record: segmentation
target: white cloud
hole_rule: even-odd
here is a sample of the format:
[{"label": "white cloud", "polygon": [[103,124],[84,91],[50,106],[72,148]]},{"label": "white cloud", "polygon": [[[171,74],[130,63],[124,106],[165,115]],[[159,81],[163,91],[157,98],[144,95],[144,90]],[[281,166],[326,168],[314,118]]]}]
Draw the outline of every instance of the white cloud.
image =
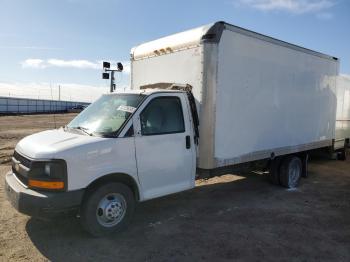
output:
[{"label": "white cloud", "polygon": [[[10,83],[0,82],[0,96],[10,97],[31,98],[36,99],[59,100],[59,85],[61,90],[61,101],[67,101],[90,102],[95,100],[103,94],[109,92],[109,86],[99,86],[85,85],[74,83],[57,83],[53,84],[47,83]],[[119,89],[128,89],[128,86],[122,86],[118,85]]]},{"label": "white cloud", "polygon": [[72,60],[52,59],[48,59],[46,63],[47,63],[48,66],[65,67],[75,68],[86,69],[100,69],[102,68],[101,63],[88,61],[89,60]]},{"label": "white cloud", "polygon": [[31,67],[32,68],[45,68],[46,66],[44,62],[44,60],[40,59],[26,59],[25,61],[21,62],[22,67],[25,68]]},{"label": "white cloud", "polygon": [[[55,59],[53,58],[45,60],[39,59],[35,59],[31,58],[21,62],[20,64],[21,64],[23,68],[32,68],[41,69],[51,67],[70,68],[85,69],[89,69],[102,70],[102,60],[98,61],[80,60],[71,60]],[[128,61],[123,61],[122,63],[124,67],[123,72],[125,74],[130,74],[130,62]],[[114,68],[113,66],[117,64],[117,61],[114,61],[106,60],[111,62],[112,68]]]},{"label": "white cloud", "polygon": [[[329,9],[335,5],[335,0],[239,0],[240,4],[256,9],[264,11],[283,11],[295,14],[316,13],[322,12]],[[322,16],[328,16],[330,19],[330,13],[326,13],[328,14]]]}]

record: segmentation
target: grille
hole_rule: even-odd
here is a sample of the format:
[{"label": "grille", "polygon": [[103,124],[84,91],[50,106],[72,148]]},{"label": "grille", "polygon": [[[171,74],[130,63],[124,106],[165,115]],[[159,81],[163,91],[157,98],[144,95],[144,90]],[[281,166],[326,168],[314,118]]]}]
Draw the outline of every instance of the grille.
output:
[{"label": "grille", "polygon": [[20,174],[15,170],[14,169],[13,167],[12,169],[13,173],[18,179],[19,180],[25,185],[28,185],[28,178]]},{"label": "grille", "polygon": [[28,159],[21,155],[16,151],[14,151],[13,157],[18,161],[24,166],[28,168],[30,168],[31,162],[32,161]]},{"label": "grille", "polygon": [[[15,151],[13,155],[13,158],[18,161],[20,162],[20,164],[28,168],[30,168],[31,164],[31,160],[21,155],[17,152]],[[13,163],[12,166],[12,170],[14,174],[18,179],[19,180],[25,185],[29,184],[28,183],[28,179],[26,175],[21,173],[16,170],[15,169],[15,163]]]}]

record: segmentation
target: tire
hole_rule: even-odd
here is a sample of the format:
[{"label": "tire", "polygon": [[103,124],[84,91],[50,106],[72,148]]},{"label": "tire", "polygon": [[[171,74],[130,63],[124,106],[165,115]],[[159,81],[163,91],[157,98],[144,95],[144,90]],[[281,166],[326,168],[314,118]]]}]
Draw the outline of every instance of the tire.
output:
[{"label": "tire", "polygon": [[132,190],[127,186],[121,183],[112,182],[114,183],[103,184],[89,193],[83,202],[81,210],[81,221],[82,227],[94,237],[99,237],[107,235],[113,232],[117,232],[125,228],[129,223],[135,210],[135,199]]},{"label": "tire", "polygon": [[276,185],[280,185],[279,171],[281,163],[281,157],[276,157],[272,160],[271,161],[269,171],[269,178],[272,184]]},{"label": "tire", "polygon": [[310,155],[306,154],[302,156],[302,172],[301,176],[305,178],[307,178],[309,174],[308,173],[308,168],[309,156]]},{"label": "tire", "polygon": [[344,161],[346,161],[346,150],[345,148],[341,150],[342,151],[337,152],[337,160]]},{"label": "tire", "polygon": [[280,182],[282,186],[289,188],[295,188],[298,186],[302,172],[302,162],[300,158],[295,156],[288,156],[283,160],[281,165],[280,168]]}]

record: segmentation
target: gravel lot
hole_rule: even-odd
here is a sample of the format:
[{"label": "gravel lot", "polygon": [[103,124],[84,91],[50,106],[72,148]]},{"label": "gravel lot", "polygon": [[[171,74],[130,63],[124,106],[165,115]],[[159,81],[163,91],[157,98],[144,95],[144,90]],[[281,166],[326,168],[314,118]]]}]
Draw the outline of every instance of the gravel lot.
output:
[{"label": "gravel lot", "polygon": [[[300,187],[296,190],[288,190],[270,184],[265,175],[252,174],[236,175],[228,175],[204,181],[198,181],[196,189],[143,203],[138,206],[135,218],[129,228],[120,234],[100,239],[93,239],[81,229],[78,219],[61,217],[53,220],[39,220],[17,213],[6,200],[4,194],[4,175],[10,168],[8,161],[16,142],[25,135],[54,127],[53,115],[34,115],[32,116],[0,116],[0,123],[0,218],[0,261],[41,261],[45,260],[60,261],[236,261],[350,261],[350,161],[313,160],[309,165],[310,177],[302,180]],[[66,123],[74,116],[74,114],[55,115],[57,127]]]}]

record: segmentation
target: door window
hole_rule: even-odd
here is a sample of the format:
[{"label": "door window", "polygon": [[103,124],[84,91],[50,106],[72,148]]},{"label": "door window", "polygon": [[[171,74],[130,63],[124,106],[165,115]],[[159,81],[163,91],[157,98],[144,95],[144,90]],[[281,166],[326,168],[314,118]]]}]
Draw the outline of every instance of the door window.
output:
[{"label": "door window", "polygon": [[142,135],[156,135],[163,134],[180,133],[185,132],[185,128],[181,103],[180,99],[177,97],[160,97],[152,100],[143,111],[140,115],[141,127],[141,131]]}]

